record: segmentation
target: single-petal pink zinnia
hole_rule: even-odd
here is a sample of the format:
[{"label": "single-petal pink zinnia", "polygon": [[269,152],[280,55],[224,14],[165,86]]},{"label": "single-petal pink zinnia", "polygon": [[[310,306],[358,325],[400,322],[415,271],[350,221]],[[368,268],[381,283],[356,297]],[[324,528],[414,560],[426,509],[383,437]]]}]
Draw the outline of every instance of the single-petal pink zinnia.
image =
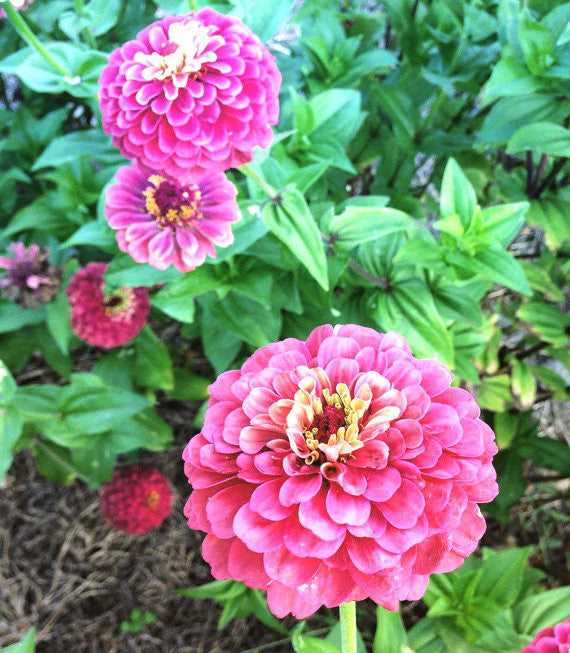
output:
[{"label": "single-petal pink zinnia", "polygon": [[565,621],[560,623],[552,627],[546,628],[539,631],[532,642],[520,652],[523,653],[570,653],[570,618]]},{"label": "single-petal pink zinnia", "polygon": [[305,342],[292,338],[260,348],[239,369],[225,372],[210,387],[210,399],[202,432],[191,439],[184,451],[185,472],[194,489],[184,509],[190,527],[208,532],[203,544],[203,556],[211,565],[214,578],[239,580],[252,587],[267,590],[270,609],[277,616],[307,617],[324,604],[329,607],[368,597],[394,611],[400,600],[421,598],[431,573],[455,570],[474,551],[486,525],[477,503],[492,501],[498,491],[491,460],[497,449],[492,431],[479,417],[479,406],[466,390],[449,387],[454,375],[436,360],[414,358],[404,337],[393,332],[383,334],[354,324],[316,327]]},{"label": "single-petal pink zinnia", "polygon": [[104,131],[113,135],[113,142],[127,158],[135,160],[150,173],[158,172],[186,181],[214,171],[224,171],[251,161],[253,147],[267,148],[273,139],[271,125],[277,124],[279,111],[278,94],[281,82],[281,75],[272,57],[258,38],[237,17],[222,15],[209,7],[197,13],[167,17],[146,27],[136,37],[111,53],[109,63],[100,76],[100,96]]},{"label": "single-petal pink zinnia", "polygon": [[150,307],[147,288],[138,288],[122,287],[105,295],[103,274],[109,265],[102,263],[90,263],[72,276],[67,289],[71,310],[71,328],[78,337],[91,345],[107,348],[121,346],[136,336],[146,323]]},{"label": "single-petal pink zinnia", "polygon": [[165,269],[172,265],[182,272],[191,271],[204,262],[207,254],[212,258],[216,257],[215,245],[223,247],[233,243],[231,223],[240,219],[240,214],[236,200],[237,190],[223,173],[213,173],[200,179],[195,183],[182,183],[172,178],[142,173],[135,167],[124,167],[119,170],[116,177],[118,183],[108,189],[106,201],[106,217],[111,227],[115,229],[118,243],[121,250],[129,253],[136,262],[146,262],[159,269]]}]

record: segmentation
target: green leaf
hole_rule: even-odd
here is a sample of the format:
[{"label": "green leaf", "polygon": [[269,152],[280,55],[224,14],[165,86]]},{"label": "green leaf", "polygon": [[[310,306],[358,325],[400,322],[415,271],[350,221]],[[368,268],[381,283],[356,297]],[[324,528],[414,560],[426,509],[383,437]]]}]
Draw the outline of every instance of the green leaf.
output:
[{"label": "green leaf", "polygon": [[105,136],[100,129],[89,129],[91,130],[75,131],[52,140],[32,166],[33,171],[48,167],[56,167],[76,161],[80,158],[87,158],[94,159],[100,162],[114,162],[117,158],[117,152],[112,146],[109,137]]},{"label": "green leaf", "polygon": [[71,336],[70,319],[70,306],[66,292],[62,291],[58,295],[55,300],[46,305],[46,320],[47,326],[54,340],[63,354],[68,354],[69,350],[69,341]]},{"label": "green leaf", "polygon": [[167,347],[157,338],[148,325],[146,324],[134,341],[136,353],[134,367],[134,376],[138,386],[147,388],[168,390],[174,387],[174,377],[171,358]]},{"label": "green leaf", "polygon": [[477,326],[482,326],[483,322],[483,315],[479,304],[471,295],[468,288],[464,288],[458,285],[453,286],[449,285],[438,287],[433,293],[436,307],[441,316],[445,317],[452,320],[456,320]]},{"label": "green leaf", "polygon": [[322,639],[303,635],[300,630],[296,629],[293,632],[291,643],[295,652],[298,653],[341,653],[341,649],[337,645]]},{"label": "green leaf", "polygon": [[548,90],[548,84],[543,83],[541,79],[532,76],[525,65],[515,57],[505,53],[494,68],[488,81],[483,89],[483,100],[484,104],[488,104],[499,98],[506,96],[526,96]]},{"label": "green leaf", "polygon": [[192,323],[194,319],[195,308],[194,297],[215,289],[223,285],[215,268],[208,266],[202,266],[177,278],[170,282],[153,297],[152,304],[171,317],[181,322]]},{"label": "green leaf", "polygon": [[95,374],[105,381],[106,385],[116,386],[128,391],[132,390],[133,382],[132,383],[133,359],[133,353],[131,350],[121,349],[118,351],[107,354],[98,360],[96,364],[92,367],[91,373]]},{"label": "green leaf", "polygon": [[543,294],[546,299],[553,302],[558,302],[563,300],[563,294],[560,288],[554,283],[549,274],[544,268],[538,267],[536,262],[521,261],[520,264],[524,272],[528,282],[531,288]]},{"label": "green leaf", "polygon": [[306,268],[324,290],[328,290],[328,282],[327,263],[321,234],[304,198],[298,190],[293,188],[283,190],[278,204],[270,203],[263,209],[263,218],[270,230],[298,259]]},{"label": "green leaf", "polygon": [[525,62],[528,68],[533,74],[538,75],[545,71],[553,62],[554,48],[554,43],[548,28],[541,24],[533,18],[529,10],[524,8],[519,17],[519,38],[522,51]]},{"label": "green leaf", "polygon": [[217,374],[227,370],[229,366],[236,358],[242,346],[242,338],[231,331],[228,331],[218,320],[215,311],[216,303],[212,300],[206,303],[204,314],[202,321],[202,341],[204,348],[204,352]]},{"label": "green leaf", "polygon": [[518,601],[522,587],[523,573],[533,547],[525,547],[523,548],[511,548],[504,551],[497,552],[488,559],[483,562],[477,585],[477,594],[493,601],[501,608],[510,608]]},{"label": "green leaf", "polygon": [[207,264],[217,265],[235,255],[245,251],[254,243],[265,235],[268,231],[267,226],[260,217],[259,212],[259,207],[256,205],[251,205],[246,210],[240,202],[240,207],[242,207],[242,218],[236,223],[232,225],[232,230],[234,237],[234,242],[228,246],[223,248],[218,248],[217,255],[215,259],[206,258]]},{"label": "green leaf", "polygon": [[556,471],[565,476],[570,474],[570,451],[567,443],[560,440],[556,440],[546,436],[542,437],[532,435],[528,435],[523,438],[516,441],[515,446],[519,454],[533,461],[537,466]]},{"label": "green leaf", "polygon": [[553,370],[547,367],[539,365],[533,365],[532,368],[538,380],[544,385],[553,391],[554,397],[555,399],[563,401],[567,399],[567,383],[563,377]]},{"label": "green leaf", "polygon": [[570,157],[570,130],[551,122],[544,121],[536,122],[520,127],[509,140],[507,146],[507,153],[515,153],[530,150],[537,155],[545,154],[564,157]]},{"label": "green leaf", "polygon": [[378,605],[376,612],[377,624],[372,653],[404,653],[408,643],[406,632],[399,612],[391,612]]},{"label": "green leaf", "polygon": [[183,274],[173,267],[163,270],[159,270],[147,264],[137,264],[129,255],[121,254],[111,261],[104,276],[107,284],[114,288],[122,286],[134,287],[159,285],[181,277]]},{"label": "green leaf", "polygon": [[520,128],[531,123],[560,117],[561,121],[564,116],[557,116],[560,112],[560,106],[551,95],[538,93],[526,96],[504,97],[494,104],[485,120],[477,138],[477,144],[502,144],[509,140],[515,133]]},{"label": "green leaf", "polygon": [[446,258],[449,263],[463,269],[479,275],[493,282],[498,283],[526,295],[532,294],[520,265],[507,251],[498,247],[492,247],[478,252],[473,256],[469,256],[457,251],[447,252]]},{"label": "green leaf", "polygon": [[13,456],[13,449],[21,435],[23,424],[19,411],[13,406],[0,407],[0,483],[11,465]]},{"label": "green leaf", "polygon": [[45,319],[46,314],[44,306],[33,309],[25,309],[16,304],[6,302],[4,303],[0,302],[0,333],[4,333],[18,330],[25,326],[42,323]]},{"label": "green leaf", "polygon": [[267,602],[266,594],[257,589],[248,589],[248,606],[251,611],[256,617],[260,621],[267,626],[284,635],[289,635],[289,631],[282,624],[270,611]]},{"label": "green leaf", "polygon": [[293,0],[266,0],[261,4],[255,0],[231,0],[231,3],[235,8],[233,12],[254,32],[258,35],[262,42],[267,42],[287,21],[291,13],[293,6]]},{"label": "green leaf", "polygon": [[567,219],[570,214],[570,202],[566,202],[559,199],[552,199],[551,198],[532,201],[526,217],[529,224],[538,226],[544,230],[546,235],[546,243],[549,249],[559,249],[568,240],[570,240],[570,221]]},{"label": "green leaf", "polygon": [[511,374],[513,394],[518,398],[522,409],[529,409],[534,405],[536,394],[536,380],[531,368],[526,364],[515,359],[512,363],[512,372]]},{"label": "green leaf", "polygon": [[482,231],[484,235],[497,239],[504,247],[508,246],[523,226],[525,215],[530,206],[528,202],[519,202],[515,203],[504,204],[488,207],[482,210],[481,215],[483,226]]},{"label": "green leaf", "polygon": [[1,653],[34,653],[35,649],[35,628],[31,627],[27,632],[23,639],[18,643],[0,649]]},{"label": "green leaf", "polygon": [[434,356],[449,366],[453,367],[453,345],[449,332],[444,325],[436,308],[431,294],[425,283],[418,279],[411,279],[393,286],[391,292],[377,294],[376,306],[372,306],[372,318],[384,329],[398,331],[408,339],[411,347],[416,355],[429,357]]},{"label": "green leaf", "polygon": [[49,41],[43,43],[53,57],[66,67],[70,72],[70,76],[63,76],[35,50],[29,47],[18,51],[0,61],[0,72],[18,76],[24,84],[34,91],[41,93],[66,93],[79,98],[95,98],[98,87],[98,81],[101,71],[108,61],[108,57],[106,53],[85,49],[73,43]]},{"label": "green leaf", "polygon": [[505,374],[485,378],[479,390],[478,398],[478,402],[481,407],[496,412],[504,412],[506,406],[512,402],[512,397],[510,389],[510,377]]},{"label": "green leaf", "polygon": [[81,473],[84,479],[89,479],[89,486],[92,488],[98,488],[104,483],[108,482],[111,478],[116,465],[116,460],[117,456],[113,453],[108,439],[106,435],[94,436],[91,446],[71,449],[71,458],[74,465]]},{"label": "green leaf", "polygon": [[361,93],[355,90],[343,89],[336,88],[327,90],[314,96],[309,101],[315,117],[315,126],[311,133],[311,142],[316,144],[321,140],[326,140],[332,134],[339,138],[342,143],[348,142],[357,131],[365,115],[361,111]]},{"label": "green leaf", "polygon": [[442,263],[443,253],[439,243],[431,235],[420,232],[419,237],[410,239],[398,252],[394,258],[394,263],[412,264],[424,268],[428,268],[432,269],[435,265]]},{"label": "green leaf", "polygon": [[0,359],[0,405],[8,405],[14,397],[17,389],[17,384],[10,371],[4,362]]},{"label": "green leaf", "polygon": [[212,381],[208,379],[180,368],[175,368],[174,373],[174,388],[168,392],[170,398],[185,401],[200,401],[208,398],[209,394],[208,387]]},{"label": "green leaf", "polygon": [[341,214],[332,218],[329,224],[329,229],[334,238],[338,237],[338,240],[334,239],[335,247],[342,251],[348,251],[364,242],[389,234],[406,230],[415,224],[412,218],[403,212],[389,208],[380,208],[348,206]]},{"label": "green leaf", "polygon": [[568,606],[570,602],[570,587],[559,587],[524,599],[513,608],[512,613],[513,621],[516,631],[534,636],[536,632],[545,628],[551,627],[568,618]]},{"label": "green leaf", "polygon": [[442,182],[440,204],[440,210],[442,217],[444,217],[455,214],[459,216],[463,225],[469,225],[473,216],[477,202],[475,192],[471,184],[457,163],[454,159],[449,159],[445,169]]},{"label": "green leaf", "polygon": [[277,340],[281,329],[281,317],[280,312],[266,309],[260,304],[242,295],[231,292],[222,300],[207,301],[206,305],[220,323],[250,345],[256,348],[266,345]]},{"label": "green leaf", "polygon": [[106,222],[98,221],[92,221],[83,225],[71,236],[60,245],[60,248],[72,247],[78,245],[89,245],[98,247],[106,251],[115,252],[117,247],[115,233]]},{"label": "green leaf", "polygon": [[540,338],[557,346],[566,346],[568,339],[564,329],[570,325],[570,315],[562,313],[556,306],[542,302],[541,301],[523,303],[517,312],[517,317],[521,320],[531,325],[533,332],[537,334]]},{"label": "green leaf", "polygon": [[232,580],[226,580],[222,581],[215,581],[199,586],[191,588],[177,589],[173,590],[174,594],[187,598],[198,599],[214,599],[219,601],[234,598],[247,592],[247,588],[243,583]]},{"label": "green leaf", "polygon": [[150,451],[163,451],[171,446],[173,438],[172,428],[156,414],[153,409],[149,407],[123,422],[119,426],[105,434],[109,444],[111,452],[117,454],[131,451],[143,447]]}]

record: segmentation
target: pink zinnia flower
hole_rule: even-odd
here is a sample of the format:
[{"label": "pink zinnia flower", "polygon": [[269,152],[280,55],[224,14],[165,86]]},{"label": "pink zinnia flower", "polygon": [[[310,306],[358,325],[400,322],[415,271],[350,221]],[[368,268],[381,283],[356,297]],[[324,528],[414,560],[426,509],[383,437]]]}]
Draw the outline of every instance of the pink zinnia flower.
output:
[{"label": "pink zinnia flower", "polygon": [[0,281],[0,290],[2,297],[15,302],[26,308],[34,308],[53,300],[59,291],[62,278],[62,269],[49,263],[49,250],[34,244],[28,248],[21,242],[15,242],[8,246],[8,250],[14,257],[0,256],[0,267],[8,271]]},{"label": "pink zinnia flower", "polygon": [[116,177],[118,183],[108,189],[106,201],[106,217],[111,227],[117,230],[117,240],[121,250],[129,253],[136,262],[146,262],[161,270],[173,265],[182,272],[191,271],[204,262],[207,254],[216,258],[215,245],[226,247],[234,241],[230,223],[239,220],[240,215],[236,200],[237,190],[223,173],[213,173],[193,183],[182,183],[174,179],[161,176],[144,174],[134,167],[124,167],[119,170]]},{"label": "pink zinnia flower", "polygon": [[117,468],[110,482],[102,487],[100,495],[102,515],[114,529],[135,534],[145,533],[159,526],[171,512],[172,493],[167,480],[159,471],[153,468],[134,465]]},{"label": "pink zinnia flower", "polygon": [[486,524],[476,503],[491,501],[498,492],[491,460],[497,450],[492,430],[479,419],[479,408],[468,391],[450,387],[452,372],[434,360],[413,358],[406,340],[397,333],[380,334],[371,329],[353,325],[323,326],[315,329],[305,342],[292,338],[260,348],[239,369],[223,373],[209,389],[211,395],[202,432],[191,440],[184,451],[185,471],[194,489],[184,509],[190,526],[207,532],[202,551],[217,579],[237,579],[254,588],[267,589],[270,609],[280,618],[290,612],[298,618],[307,617],[324,604],[328,607],[368,597],[394,611],[399,600],[421,598],[431,573],[454,570],[475,550]]},{"label": "pink zinnia flower", "polygon": [[570,653],[570,619],[569,619],[554,626],[540,630],[536,635],[534,640],[526,647],[520,653]]},{"label": "pink zinnia flower", "polygon": [[151,173],[156,171],[184,180],[196,178],[207,172],[223,171],[250,161],[254,146],[268,147],[272,140],[271,125],[277,124],[279,109],[278,99],[281,77],[272,57],[257,37],[238,19],[207,8],[195,14],[169,16],[146,27],[133,39],[114,51],[100,78],[100,95],[104,131],[113,135],[113,142],[127,158],[134,159]]},{"label": "pink zinnia flower", "polygon": [[67,291],[71,307],[71,328],[78,337],[92,345],[107,348],[117,347],[126,343],[138,334],[146,322],[150,307],[147,288],[122,287],[104,296],[104,273],[108,265],[103,263],[90,263],[72,276]]}]

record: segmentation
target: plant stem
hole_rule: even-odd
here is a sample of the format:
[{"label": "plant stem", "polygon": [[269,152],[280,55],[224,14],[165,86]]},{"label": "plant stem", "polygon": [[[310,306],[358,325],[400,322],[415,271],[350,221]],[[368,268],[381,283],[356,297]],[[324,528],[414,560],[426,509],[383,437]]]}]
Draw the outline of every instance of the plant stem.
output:
[{"label": "plant stem", "polygon": [[199,10],[198,3],[197,5],[197,0],[189,0],[190,7],[193,12],[197,13]]},{"label": "plant stem", "polygon": [[[82,31],[85,37],[87,43],[91,49],[97,49],[96,42],[92,33],[89,27],[85,27]],[[81,18],[85,12],[85,7],[84,0],[74,0],[78,16]]]},{"label": "plant stem", "polygon": [[245,164],[239,167],[240,172],[251,179],[253,181],[272,199],[276,198],[278,194],[273,187],[268,184],[262,177],[251,168],[249,164]]},{"label": "plant stem", "polygon": [[349,267],[359,274],[361,276],[366,279],[370,282],[377,286],[386,291],[390,290],[390,284],[389,279],[385,278],[378,277],[372,274],[365,269],[353,260],[349,260]]},{"label": "plant stem", "polygon": [[356,615],[355,602],[351,601],[340,605],[339,607],[341,630],[341,647],[342,653],[356,653],[357,649],[356,626]]},{"label": "plant stem", "polygon": [[46,48],[38,39],[26,23],[23,18],[16,9],[9,2],[3,4],[7,17],[10,21],[17,32],[25,42],[39,53],[57,72],[66,77],[71,77],[71,72],[51,55]]}]

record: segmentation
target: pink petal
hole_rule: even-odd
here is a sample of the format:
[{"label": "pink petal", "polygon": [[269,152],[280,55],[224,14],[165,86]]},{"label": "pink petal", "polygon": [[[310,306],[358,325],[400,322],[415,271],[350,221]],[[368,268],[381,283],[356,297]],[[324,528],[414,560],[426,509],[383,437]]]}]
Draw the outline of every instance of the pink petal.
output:
[{"label": "pink petal", "polygon": [[240,538],[250,550],[260,553],[276,548],[281,545],[283,538],[283,522],[275,522],[267,520],[251,510],[247,503],[239,509],[234,518],[233,526],[236,536]]},{"label": "pink petal", "polygon": [[289,587],[296,588],[307,583],[314,575],[321,564],[320,560],[316,558],[306,557],[298,557],[290,553],[284,546],[278,548],[263,554],[263,562],[265,570],[269,577],[280,582]]},{"label": "pink petal", "polygon": [[328,491],[326,499],[326,506],[329,516],[338,524],[342,524],[361,525],[366,522],[370,514],[370,501],[362,496],[354,496],[344,491],[344,489],[337,484],[331,484]]}]

